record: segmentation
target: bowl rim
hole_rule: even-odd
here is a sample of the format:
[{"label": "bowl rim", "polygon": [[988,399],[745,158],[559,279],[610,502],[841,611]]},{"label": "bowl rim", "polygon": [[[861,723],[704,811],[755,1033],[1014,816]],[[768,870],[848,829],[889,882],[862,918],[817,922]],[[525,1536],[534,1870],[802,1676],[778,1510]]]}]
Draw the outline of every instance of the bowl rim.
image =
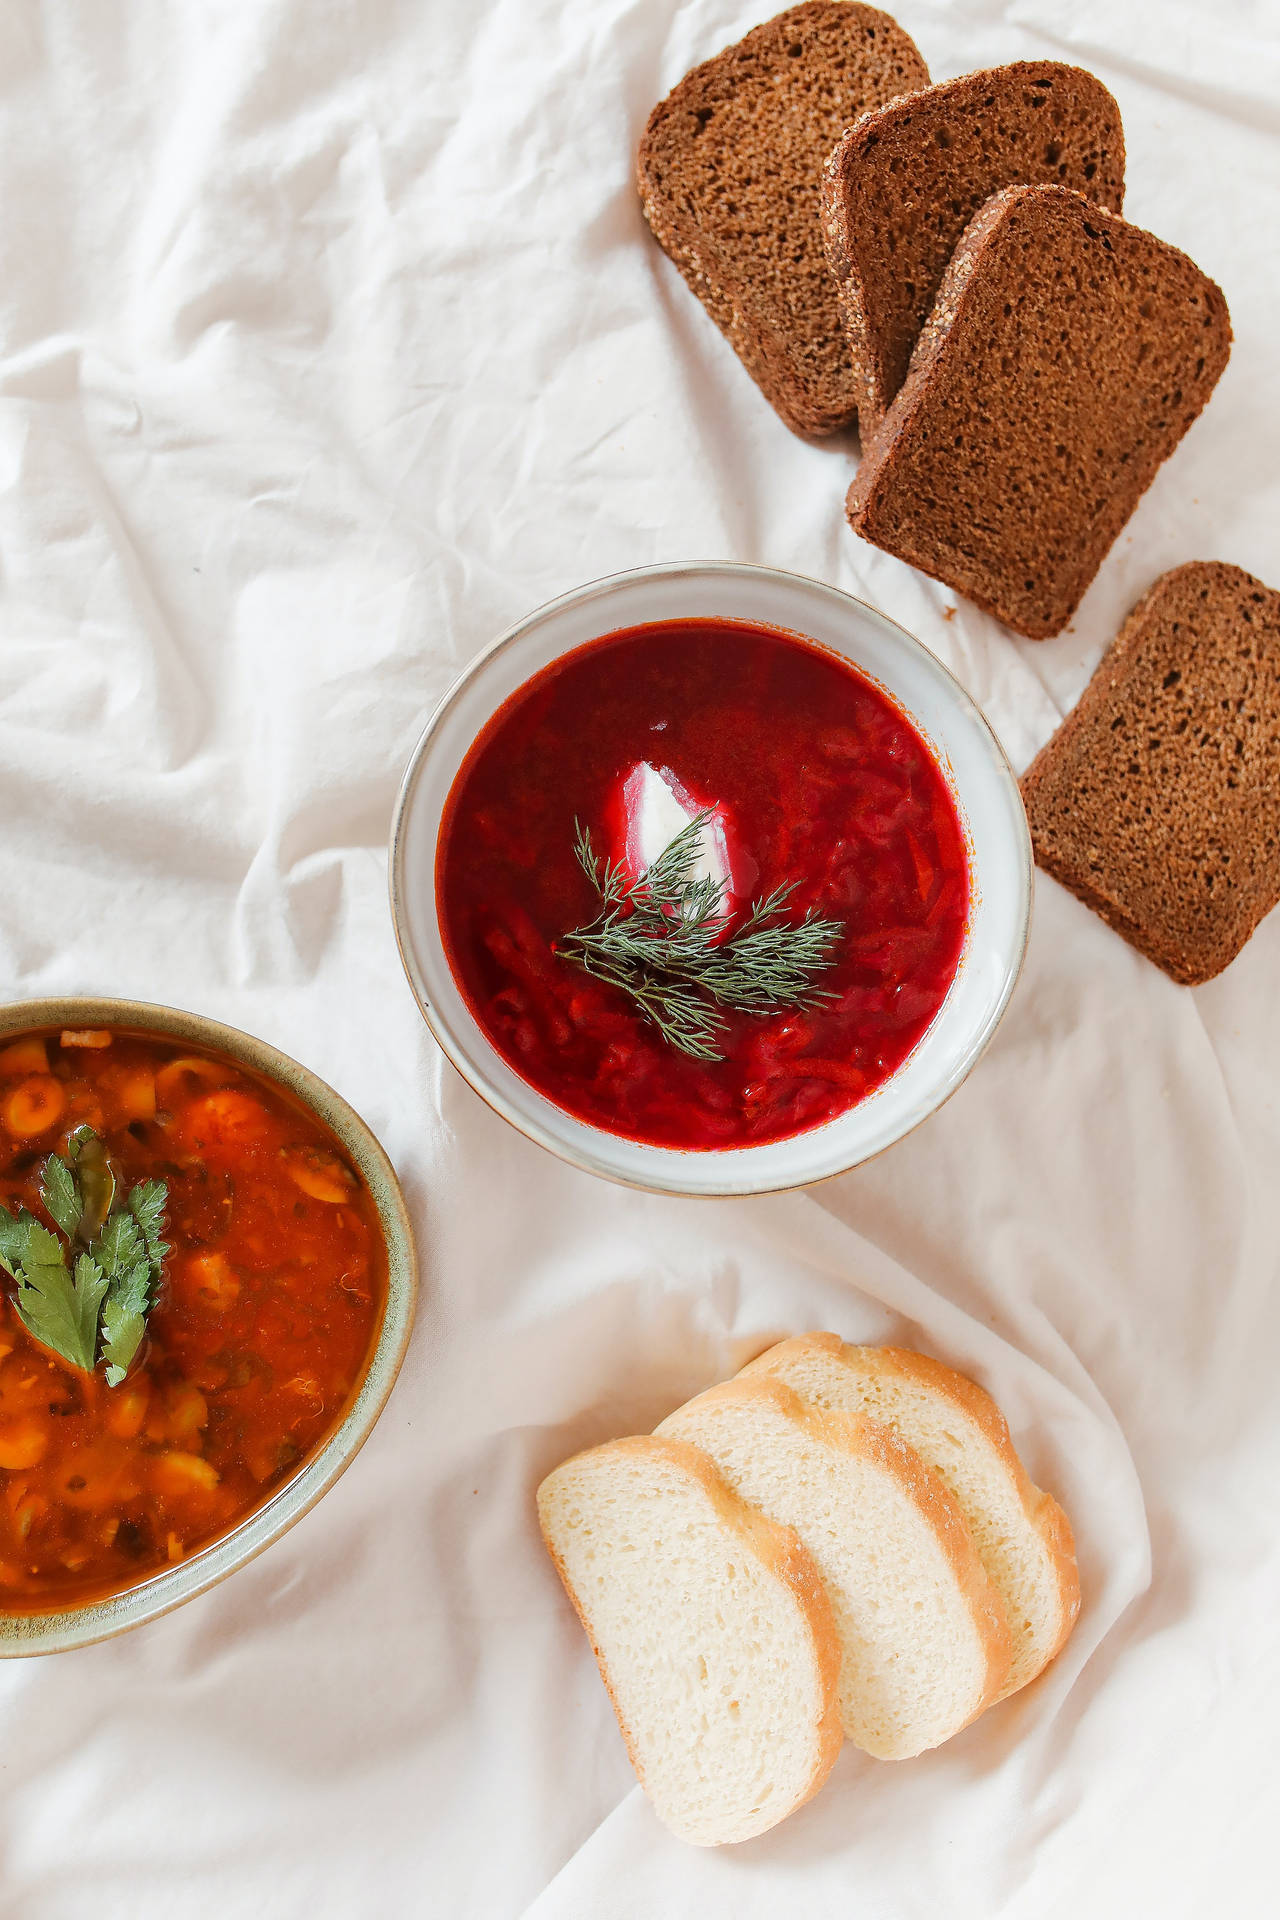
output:
[{"label": "bowl rim", "polygon": [[291,1093],[332,1130],[356,1164],[369,1189],[386,1249],[388,1276],[383,1314],[363,1375],[337,1425],[296,1474],[232,1528],[184,1560],[146,1577],[136,1586],[71,1607],[34,1613],[0,1612],[0,1659],[67,1651],[104,1641],[163,1616],[208,1590],[257,1557],[304,1517],[345,1472],[375,1426],[400,1371],[414,1322],[418,1290],[418,1255],[407,1205],[395,1168],[370,1127],[340,1094],[310,1068],[260,1038],[205,1015],[159,1003],[85,995],[70,995],[0,1003],[0,1045],[13,1035],[46,1028],[96,1026],[163,1035],[226,1053]]},{"label": "bowl rim", "polygon": [[[707,1199],[748,1197],[793,1192],[824,1184],[876,1159],[937,1113],[961,1086],[990,1044],[1022,975],[1029,940],[1034,894],[1034,857],[1016,774],[987,716],[948,666],[917,637],[874,604],[811,576],[769,566],[730,560],[692,560],[657,563],[601,576],[543,602],[488,643],[456,674],[434,705],[411,752],[402,777],[392,817],[388,883],[393,930],[402,965],[422,1017],[450,1062],[489,1108],[531,1140],[575,1167],[633,1190]],[[674,1177],[632,1175],[583,1146],[557,1137],[533,1112],[523,1113],[489,1082],[432,1003],[407,930],[405,841],[410,812],[432,741],[459,694],[499,656],[564,609],[585,606],[627,585],[692,577],[725,576],[745,581],[766,580],[828,599],[836,608],[854,607],[889,629],[945,684],[960,708],[985,737],[994,770],[1017,800],[1016,815],[1022,819],[1017,878],[1020,900],[1016,944],[998,1000],[942,1082],[938,1098],[877,1147],[825,1173],[794,1178],[728,1178],[714,1189],[684,1184]],[[752,1148],[696,1150],[697,1161],[747,1169]],[[580,1121],[590,1138],[610,1139],[608,1131]]]}]

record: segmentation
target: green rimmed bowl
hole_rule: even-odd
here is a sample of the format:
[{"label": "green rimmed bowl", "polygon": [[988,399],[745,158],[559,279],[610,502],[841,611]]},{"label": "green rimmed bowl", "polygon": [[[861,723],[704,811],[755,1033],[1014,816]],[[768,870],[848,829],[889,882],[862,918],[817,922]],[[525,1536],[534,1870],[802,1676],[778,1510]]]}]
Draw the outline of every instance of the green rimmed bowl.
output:
[{"label": "green rimmed bowl", "polygon": [[373,1200],[387,1255],[387,1293],[381,1322],[362,1378],[338,1424],[294,1476],[236,1526],[174,1566],[149,1575],[125,1591],[56,1612],[0,1613],[0,1659],[68,1650],[101,1641],[156,1618],[213,1587],[271,1545],[311,1509],[347,1468],[372,1430],[392,1389],[409,1341],[417,1297],[417,1259],[411,1227],[400,1183],[388,1158],[369,1127],[330,1086],[298,1062],[253,1036],[198,1014],[156,1005],[122,1000],[76,997],[15,1002],[0,1007],[0,1045],[23,1033],[52,1028],[108,1028],[156,1035],[220,1052],[294,1095],[335,1135],[363,1179]]}]

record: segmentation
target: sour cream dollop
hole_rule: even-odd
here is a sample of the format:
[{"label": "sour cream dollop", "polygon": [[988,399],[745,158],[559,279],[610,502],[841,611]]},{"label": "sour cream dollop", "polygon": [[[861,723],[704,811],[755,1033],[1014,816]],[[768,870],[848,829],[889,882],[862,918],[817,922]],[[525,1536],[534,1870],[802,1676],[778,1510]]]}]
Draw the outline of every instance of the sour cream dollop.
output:
[{"label": "sour cream dollop", "polygon": [[620,780],[611,809],[611,855],[632,882],[640,880],[662,853],[700,812],[710,814],[700,830],[690,878],[695,882],[710,878],[723,887],[724,910],[727,915],[744,903],[757,876],[756,864],[741,846],[729,808],[719,801],[697,794],[670,769],[642,761],[633,766]]}]

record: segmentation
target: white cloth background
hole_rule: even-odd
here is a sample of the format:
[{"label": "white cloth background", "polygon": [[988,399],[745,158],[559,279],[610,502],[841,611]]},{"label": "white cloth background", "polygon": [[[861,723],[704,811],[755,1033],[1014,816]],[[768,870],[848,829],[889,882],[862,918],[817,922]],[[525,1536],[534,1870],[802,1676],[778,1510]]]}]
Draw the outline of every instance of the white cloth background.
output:
[{"label": "white cloth background", "polygon": [[[991,1052],[945,1111],[877,1163],[809,1194],[740,1204],[669,1201],[619,1191],[563,1167],[500,1123],[445,1066],[402,981],[385,904],[385,836],[400,771],[431,704],[460,666],[512,619],[585,578],[663,558],[730,557],[808,571],[874,601],[925,639],[980,699],[1020,765],[1074,700],[1123,613],[1163,568],[1223,557],[1279,585],[1280,7],[1259,0],[899,0],[935,77],[1033,55],[1087,63],[1118,95],[1128,136],[1128,215],[1186,249],[1227,291],[1236,349],[1210,408],[1156,480],[1066,635],[1034,646],[850,535],[841,513],[857,442],[802,443],[783,429],[644,231],[630,177],[645,113],[684,70],[769,14],[769,0],[9,0],[0,37],[0,992],[113,992],[196,1007],[264,1035],[328,1077],[373,1123],[405,1178],[424,1253],[424,1304],[403,1379],[364,1454],[316,1512],[257,1563],[172,1617],[110,1645],[0,1669],[0,1911],[6,1920],[508,1920],[844,1920],[1274,1915],[1277,1787],[1280,1137],[1280,914],[1219,982],[1184,992],[1042,877],[1027,971]],[[744,1847],[704,1855],[666,1836],[635,1789],[603,1690],[536,1537],[530,1495],[541,1472],[581,1443],[645,1427],[776,1335],[814,1327],[923,1344],[983,1380],[1003,1404],[1033,1474],[1061,1495],[1077,1528],[1085,1601],[1078,1633],[1046,1680],[935,1755],[894,1767],[846,1751],[822,1795],[782,1829]]]}]

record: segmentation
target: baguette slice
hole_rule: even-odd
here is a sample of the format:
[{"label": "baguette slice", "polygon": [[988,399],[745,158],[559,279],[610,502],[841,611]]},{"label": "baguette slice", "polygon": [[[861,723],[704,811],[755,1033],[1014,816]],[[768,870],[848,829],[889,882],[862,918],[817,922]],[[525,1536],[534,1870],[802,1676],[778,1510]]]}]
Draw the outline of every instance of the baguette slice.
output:
[{"label": "baguette slice", "polygon": [[933,1359],[904,1349],[847,1346],[831,1333],[817,1333],[780,1343],[749,1364],[740,1377],[781,1380],[811,1407],[869,1417],[890,1426],[945,1484],[960,1507],[986,1571],[1002,1597],[1013,1639],[1013,1658],[1003,1692],[1009,1694],[1032,1680],[1060,1649],[1078,1616],[1080,1597],[1073,1536],[1066,1514],[1053,1498],[1031,1483],[1012,1445],[1007,1424],[991,1397],[971,1380]]},{"label": "baguette slice", "polygon": [[898,99],[862,117],[839,141],[824,170],[822,209],[828,263],[836,282],[856,375],[859,426],[864,442],[875,430],[906,376],[910,356],[964,227],[994,193],[1015,184],[1065,184],[1118,214],[1124,202],[1124,140],[1119,108],[1106,86],[1082,68],[1051,61],[1026,61],[963,76]]},{"label": "baguette slice", "polygon": [[884,1759],[907,1758],[946,1741],[999,1697],[1008,1676],[1010,1641],[1003,1606],[980,1563],[959,1508],[944,1486],[892,1431],[873,1422],[809,1408],[779,1380],[735,1379],[697,1397],[660,1424],[657,1433],[701,1447],[736,1493],[776,1521],[793,1528],[815,1561],[831,1600],[842,1649],[840,1700],[845,1733],[862,1750]]},{"label": "baguette slice", "polygon": [[591,1642],[636,1772],[659,1817],[680,1839],[705,1846],[744,1840],[766,1831],[813,1795],[829,1773],[841,1743],[837,1690],[840,1654],[829,1604],[810,1557],[790,1530],[752,1512],[729,1491],[702,1453],[667,1438],[642,1437],[615,1441],[575,1456],[551,1473],[538,1490],[539,1518],[547,1547]]},{"label": "baguette slice", "polygon": [[1019,633],[1045,639],[1066,625],[1139,498],[1207,401],[1230,353],[1231,328],[1222,292],[1185,255],[1064,187],[1016,187],[995,195],[964,233],[916,347],[907,379],[865,453],[848,495],[847,514],[857,533],[969,597]]},{"label": "baguette slice", "polygon": [[1133,610],[1073,712],[1027,770],[1022,785],[1037,862],[1175,980],[1193,986],[1211,979],[1234,959],[1263,917],[1280,902],[1280,594],[1234,565],[1193,561],[1162,575]]},{"label": "baguette slice", "polygon": [[786,424],[799,433],[826,434],[850,422],[857,406],[853,375],[836,298],[823,253],[818,197],[823,164],[836,138],[853,119],[896,95],[928,84],[929,74],[914,44],[887,14],[851,0],[804,0],[690,72],[652,112],[638,151],[638,186],[644,214],[654,234]]}]

